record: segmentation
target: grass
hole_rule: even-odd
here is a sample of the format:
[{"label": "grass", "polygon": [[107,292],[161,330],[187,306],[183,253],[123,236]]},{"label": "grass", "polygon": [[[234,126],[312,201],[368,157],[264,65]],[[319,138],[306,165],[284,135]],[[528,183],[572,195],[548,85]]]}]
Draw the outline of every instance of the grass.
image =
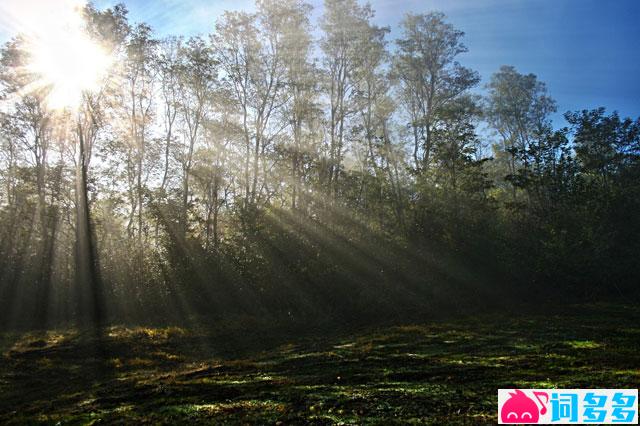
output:
[{"label": "grass", "polygon": [[139,328],[111,327],[99,340],[92,335],[71,330],[55,330],[44,333],[6,334],[0,337],[3,352],[0,367],[0,423],[89,424],[273,424],[492,424],[496,422],[497,388],[637,388],[640,381],[640,314],[636,308],[614,305],[566,307],[561,313],[493,315],[365,330],[348,333],[325,333],[325,337],[295,337],[285,334],[211,332],[196,328]]}]

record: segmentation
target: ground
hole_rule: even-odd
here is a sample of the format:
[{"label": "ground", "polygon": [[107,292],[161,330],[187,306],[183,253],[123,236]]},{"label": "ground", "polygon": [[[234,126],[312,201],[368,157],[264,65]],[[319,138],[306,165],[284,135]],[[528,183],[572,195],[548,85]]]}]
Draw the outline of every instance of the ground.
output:
[{"label": "ground", "polygon": [[0,423],[103,424],[316,424],[490,424],[497,423],[497,388],[637,388],[640,381],[640,313],[636,307],[617,305],[584,305],[556,309],[555,313],[492,315],[337,333],[312,337],[269,337],[268,333],[228,333],[195,327],[144,328],[110,327],[99,340],[91,334],[69,330],[1,335],[2,353],[0,368]]}]

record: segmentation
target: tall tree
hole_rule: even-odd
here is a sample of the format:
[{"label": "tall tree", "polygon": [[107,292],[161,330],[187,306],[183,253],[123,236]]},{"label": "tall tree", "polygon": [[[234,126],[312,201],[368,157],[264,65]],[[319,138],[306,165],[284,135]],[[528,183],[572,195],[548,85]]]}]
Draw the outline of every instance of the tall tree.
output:
[{"label": "tall tree", "polygon": [[508,160],[507,164],[508,168],[507,180],[511,182],[513,201],[517,196],[517,188],[529,187],[531,182],[533,169],[540,169],[546,144],[551,133],[551,128],[549,116],[556,111],[555,101],[548,96],[545,84],[537,80],[536,76],[532,74],[525,75],[518,73],[514,67],[508,66],[502,66],[498,72],[493,75],[487,87],[489,91],[486,110],[486,116],[490,125],[500,136],[501,144],[495,147],[498,151],[499,156],[507,155]]},{"label": "tall tree", "polygon": [[49,294],[53,260],[53,247],[56,236],[55,193],[48,197],[49,189],[55,188],[51,184],[54,180],[50,173],[49,160],[54,140],[54,117],[47,103],[48,87],[30,88],[41,77],[28,72],[15,72],[25,68],[29,60],[28,46],[23,39],[17,38],[8,43],[3,50],[0,65],[0,83],[3,89],[2,96],[11,105],[7,111],[0,112],[3,139],[6,146],[6,170],[4,178],[6,182],[6,200],[11,208],[10,221],[14,225],[7,228],[5,241],[10,245],[3,250],[8,255],[14,251],[13,245],[19,210],[16,205],[16,174],[18,170],[21,150],[27,154],[23,159],[26,165],[33,167],[33,182],[35,189],[35,209],[30,215],[32,223],[33,241],[38,267],[34,267],[34,280],[37,287],[37,325],[44,325],[47,313],[47,304]]},{"label": "tall tree", "polygon": [[308,4],[296,1],[290,1],[283,4],[281,13],[288,15],[288,22],[283,31],[283,62],[286,72],[286,89],[289,94],[288,101],[285,105],[283,113],[289,119],[291,134],[291,144],[284,151],[290,156],[291,194],[291,209],[297,209],[300,203],[299,198],[304,195],[303,178],[305,154],[311,152],[306,145],[305,127],[309,136],[314,120],[319,116],[317,93],[317,85],[318,71],[314,63],[310,60],[312,45],[311,26],[307,16],[311,13],[312,7]]},{"label": "tall tree", "polygon": [[373,17],[374,13],[370,6],[360,6],[356,0],[326,0],[324,6],[325,12],[321,19],[320,24],[323,34],[320,44],[323,54],[323,62],[326,90],[329,101],[329,155],[325,180],[331,191],[337,192],[337,182],[340,174],[345,153],[345,140],[349,117],[355,113],[354,104],[354,96],[359,77],[358,71],[364,65],[361,56],[361,50],[367,41],[371,41],[371,32],[370,21]]},{"label": "tall tree", "polygon": [[209,113],[212,100],[211,95],[217,79],[217,72],[213,57],[211,48],[201,37],[193,37],[187,42],[182,51],[181,74],[181,89],[180,109],[183,128],[183,142],[179,156],[179,160],[182,167],[182,178],[180,228],[181,234],[186,235],[188,228],[188,213],[190,194],[190,182],[193,163],[193,156],[198,142],[202,136],[203,127]]},{"label": "tall tree", "polygon": [[180,53],[182,50],[182,42],[181,38],[171,37],[162,41],[159,46],[159,55],[157,64],[159,75],[159,79],[162,102],[162,122],[164,130],[164,164],[160,188],[164,191],[168,187],[170,176],[170,167],[172,147],[175,143],[175,129],[176,121],[180,107],[180,100],[179,93],[181,88],[180,81]]},{"label": "tall tree", "polygon": [[222,72],[222,84],[232,95],[241,116],[241,120],[244,150],[242,183],[244,187],[243,207],[248,209],[251,199],[251,179],[250,174],[251,156],[254,134],[251,124],[252,118],[252,106],[256,99],[255,91],[253,84],[259,46],[256,34],[255,15],[246,13],[238,13],[226,12],[216,24],[216,32],[211,36],[216,59]]},{"label": "tall tree", "polygon": [[[89,324],[100,330],[104,322],[105,313],[103,283],[100,271],[97,243],[89,198],[89,168],[94,149],[100,133],[106,127],[106,106],[104,100],[107,86],[105,85],[95,93],[85,92],[77,109],[67,120],[73,124],[70,134],[74,142],[75,160],[75,187],[76,221],[75,226],[76,236],[75,253],[77,289],[80,295],[78,299],[80,316],[89,321]],[[88,5],[83,12],[87,23],[86,30],[96,41],[114,53],[123,47],[128,28],[126,17],[127,11],[121,5],[101,12]]]},{"label": "tall tree", "polygon": [[408,14],[401,24],[402,36],[397,40],[398,50],[394,58],[394,70],[401,84],[401,88],[403,103],[409,118],[413,134],[413,152],[414,168],[416,172],[427,171],[431,165],[434,147],[434,131],[447,117],[447,107],[479,82],[478,73],[462,66],[456,61],[459,55],[466,52],[467,48],[462,42],[463,33],[445,21],[445,14],[435,12],[421,15]]},{"label": "tall tree", "polygon": [[143,206],[146,182],[152,165],[148,161],[152,151],[148,146],[150,142],[155,108],[154,99],[156,79],[157,61],[156,53],[157,41],[152,38],[151,28],[145,24],[140,24],[133,29],[126,46],[126,56],[123,65],[123,80],[126,84],[123,89],[123,101],[122,110],[124,114],[123,121],[128,124],[124,135],[125,145],[125,169],[128,185],[128,195],[131,203],[127,228],[130,235],[137,235],[138,250],[143,251]]}]

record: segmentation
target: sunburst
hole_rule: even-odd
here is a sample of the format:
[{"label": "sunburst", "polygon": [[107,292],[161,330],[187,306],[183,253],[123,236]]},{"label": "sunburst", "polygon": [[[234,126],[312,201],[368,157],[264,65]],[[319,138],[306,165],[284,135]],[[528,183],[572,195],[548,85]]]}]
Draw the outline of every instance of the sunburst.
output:
[{"label": "sunburst", "polygon": [[14,23],[22,34],[27,61],[24,65],[24,69],[34,79],[28,88],[44,89],[47,104],[54,109],[76,108],[80,103],[85,92],[98,90],[104,81],[112,61],[112,56],[100,44],[90,37],[86,30],[85,20],[82,11],[85,6],[84,2],[73,0],[56,0],[46,5],[55,4],[54,8],[43,8],[49,16],[43,16],[43,9],[14,10]]}]

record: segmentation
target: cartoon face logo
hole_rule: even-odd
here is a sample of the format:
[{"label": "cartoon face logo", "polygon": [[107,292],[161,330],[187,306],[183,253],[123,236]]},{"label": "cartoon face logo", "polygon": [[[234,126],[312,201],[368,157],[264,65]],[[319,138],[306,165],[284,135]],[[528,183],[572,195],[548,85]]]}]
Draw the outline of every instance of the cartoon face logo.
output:
[{"label": "cartoon face logo", "polygon": [[[528,397],[521,390],[517,390],[514,392],[509,392],[510,398],[503,404],[501,412],[501,421],[504,423],[538,423],[540,414],[545,414],[547,410],[545,405],[548,401],[548,395],[544,392],[534,392],[534,396],[543,408],[539,409],[535,401]],[[545,397],[545,402],[541,402],[541,397]]]}]

